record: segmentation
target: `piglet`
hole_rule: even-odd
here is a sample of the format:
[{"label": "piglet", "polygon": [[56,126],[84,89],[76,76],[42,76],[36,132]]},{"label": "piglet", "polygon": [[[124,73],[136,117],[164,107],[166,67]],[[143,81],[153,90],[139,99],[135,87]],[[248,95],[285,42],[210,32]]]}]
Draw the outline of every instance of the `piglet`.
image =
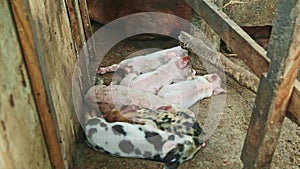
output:
[{"label": "piglet", "polygon": [[184,56],[186,57],[178,57],[174,58],[167,63],[159,67],[155,70],[141,75],[139,76],[135,74],[128,74],[120,83],[120,85],[122,85],[137,89],[144,91],[153,93],[157,93],[159,89],[166,85],[173,83],[171,82],[176,82],[185,80],[195,75],[195,71],[190,67],[188,65],[189,60],[189,56]]},{"label": "piglet", "polygon": [[198,136],[202,133],[205,134],[200,126],[200,125],[196,120],[196,119],[192,117],[185,112],[180,111],[180,112],[171,113],[167,111],[161,110],[154,110],[146,108],[142,109],[140,109],[135,111],[127,112],[119,112],[119,114],[115,111],[111,113],[111,117],[115,115],[119,115],[116,118],[116,116],[111,119],[117,118],[121,120],[126,119],[127,119],[127,122],[131,123],[136,122],[145,123],[150,121],[151,122],[155,123],[154,127],[155,126],[161,130],[170,132],[178,135],[181,136],[183,135]]},{"label": "piglet", "polygon": [[199,138],[185,135],[180,137],[178,135],[162,131],[150,125],[143,125],[118,122],[109,123],[100,118],[91,118],[86,121],[84,128],[87,140],[90,146],[97,150],[114,156],[136,158],[140,158],[152,160],[165,163],[164,168],[169,169],[177,169],[178,166],[185,161],[191,159],[198,150],[205,146],[204,141]]},{"label": "piglet", "polygon": [[99,104],[104,103],[109,104],[113,104],[113,108],[120,109],[125,105],[135,105],[139,107],[140,108],[148,108],[156,110],[162,107],[167,107],[163,110],[169,109],[167,110],[172,110],[173,112],[182,111],[186,112],[190,115],[194,117],[196,117],[195,116],[194,112],[190,111],[191,110],[181,108],[180,106],[176,105],[170,103],[158,96],[153,94],[154,93],[145,92],[135,89],[124,86],[118,85],[112,85],[108,86],[102,85],[98,85],[91,87],[88,91],[85,97],[86,102],[93,108],[97,109],[99,108]]},{"label": "piglet", "polygon": [[183,49],[179,46],[172,48],[158,51],[150,54],[139,56],[138,56],[124,60],[118,64],[114,64],[110,66],[101,68],[97,71],[97,74],[104,74],[108,72],[113,72],[119,69],[121,69],[125,71],[125,73],[133,73],[140,74],[145,73],[151,71],[155,69],[161,65],[166,63],[170,60],[175,57],[180,56],[184,53],[187,53],[187,51]]},{"label": "piglet", "polygon": [[213,95],[216,95],[227,92],[225,90],[221,88],[221,81],[220,77],[216,74],[209,74],[202,76],[198,76],[193,80],[184,81],[177,83],[169,85],[164,86],[158,93],[157,95],[161,97],[167,101],[174,104],[179,105],[183,108],[188,108],[198,101],[205,98],[209,97]]}]

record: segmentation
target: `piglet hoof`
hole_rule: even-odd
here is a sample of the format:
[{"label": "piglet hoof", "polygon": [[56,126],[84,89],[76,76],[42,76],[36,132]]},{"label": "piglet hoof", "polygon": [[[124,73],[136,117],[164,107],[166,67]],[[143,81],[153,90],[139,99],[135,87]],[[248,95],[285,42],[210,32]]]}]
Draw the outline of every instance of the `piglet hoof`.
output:
[{"label": "piglet hoof", "polygon": [[96,72],[97,75],[101,75],[106,73],[107,71],[107,69],[105,68],[99,68]]},{"label": "piglet hoof", "polygon": [[220,88],[216,88],[213,92],[214,97],[215,96],[221,94],[227,93],[227,91],[219,87]]},{"label": "piglet hoof", "polygon": [[195,71],[197,70],[192,69],[192,76],[195,77],[197,72]]}]

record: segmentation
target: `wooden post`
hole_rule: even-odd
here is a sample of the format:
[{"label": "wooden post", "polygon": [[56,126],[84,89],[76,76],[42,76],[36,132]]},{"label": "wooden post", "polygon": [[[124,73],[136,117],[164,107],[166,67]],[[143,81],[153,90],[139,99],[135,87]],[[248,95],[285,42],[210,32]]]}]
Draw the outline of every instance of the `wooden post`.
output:
[{"label": "wooden post", "polygon": [[[197,0],[199,1],[191,0],[185,0],[205,21],[222,39],[231,50],[238,55],[240,59],[244,61],[247,66],[259,77],[261,77],[263,73],[267,72],[269,66],[270,60],[266,55],[266,51],[260,46],[244,31],[232,20],[214,4],[209,2],[206,0]],[[296,123],[300,125],[300,106],[299,102],[300,98],[300,83],[296,80],[292,96],[288,108],[288,112],[287,116]]]},{"label": "wooden post", "polygon": [[[220,44],[221,40],[218,34],[214,32],[214,30],[201,18],[197,18],[197,20],[196,21],[200,28],[207,37],[210,42],[211,42],[213,46],[212,46],[214,50],[220,51]],[[215,4],[220,8],[222,8],[223,4],[223,0],[208,0],[211,2]],[[194,17],[197,17],[198,13],[197,15],[192,16]]]},{"label": "wooden post", "polygon": [[281,127],[285,117],[288,105],[290,99],[300,63],[300,5],[299,0],[290,0],[288,1],[278,1],[275,21],[271,36],[270,42],[267,55],[271,60],[267,76],[262,78],[258,91],[250,122],[241,157],[244,164],[244,168],[249,169],[265,169],[270,168],[270,164],[275,150],[280,133]]}]

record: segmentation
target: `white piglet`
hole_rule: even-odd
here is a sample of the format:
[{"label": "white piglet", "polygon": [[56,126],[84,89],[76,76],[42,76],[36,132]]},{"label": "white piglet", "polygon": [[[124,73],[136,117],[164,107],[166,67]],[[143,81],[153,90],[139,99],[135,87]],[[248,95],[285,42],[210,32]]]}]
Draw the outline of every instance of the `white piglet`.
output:
[{"label": "white piglet", "polygon": [[169,107],[170,109],[174,109],[175,112],[180,111],[187,112],[190,116],[195,117],[195,113],[187,109],[184,109],[177,105],[172,104],[168,102],[162,98],[152,93],[142,91],[135,89],[129,88],[125,86],[119,85],[112,85],[108,86],[102,85],[98,85],[91,87],[88,91],[85,97],[86,102],[93,108],[98,109],[99,105],[97,104],[102,103],[107,103],[112,104],[114,105],[116,109],[122,109],[122,106],[127,105],[136,105],[140,108],[148,108],[156,110],[162,107]]},{"label": "white piglet", "polygon": [[189,56],[186,56],[182,57],[178,57],[174,58],[167,63],[159,67],[155,70],[138,76],[137,74],[133,73],[126,75],[124,79],[120,82],[120,85],[127,86],[131,88],[138,89],[144,91],[153,93],[157,93],[163,86],[170,84],[173,82],[177,82],[186,80],[190,78],[195,75],[195,70],[188,66],[189,58]]},{"label": "white piglet", "polygon": [[220,77],[216,74],[206,74],[208,75],[200,76],[196,76],[196,78],[192,80],[184,81],[165,86],[159,91],[157,95],[161,97],[165,100],[169,102],[174,104],[179,105],[183,108],[188,108],[194,104],[198,101],[211,96],[216,95],[227,92],[225,91],[227,90],[222,89],[220,85],[221,85],[221,81]]},{"label": "white piglet", "polygon": [[138,56],[124,60],[118,64],[114,64],[110,66],[100,68],[97,72],[97,74],[104,74],[108,72],[113,72],[119,69],[120,69],[124,70],[126,74],[133,73],[140,74],[145,73],[151,71],[155,69],[161,65],[166,63],[170,60],[174,58],[182,55],[188,52],[179,46],[168,49],[162,50],[152,53],[146,55]]}]

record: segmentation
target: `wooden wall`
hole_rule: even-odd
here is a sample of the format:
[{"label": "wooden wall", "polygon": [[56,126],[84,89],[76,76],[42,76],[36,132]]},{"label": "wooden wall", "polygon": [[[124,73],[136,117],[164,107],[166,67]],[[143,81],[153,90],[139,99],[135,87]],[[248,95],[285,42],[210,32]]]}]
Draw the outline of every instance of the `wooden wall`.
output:
[{"label": "wooden wall", "polygon": [[25,63],[22,56],[22,52],[15,27],[14,26],[14,22],[8,1],[2,1],[0,4],[0,10],[2,15],[0,21],[0,33],[1,37],[0,42],[0,89],[1,93],[0,106],[0,169],[11,169],[26,168],[37,169],[41,168],[50,169],[51,167],[49,158],[44,138],[42,133],[42,129],[32,91]]},{"label": "wooden wall", "polygon": [[0,42],[0,84],[1,97],[0,104],[0,168],[10,169],[11,168],[54,168],[56,169],[71,168],[75,157],[76,146],[76,142],[79,126],[74,110],[72,96],[72,77],[78,53],[85,40],[90,28],[86,5],[84,0],[60,0],[54,1],[16,0],[12,1],[0,0],[0,8],[3,19],[0,20],[0,33],[1,37]]},{"label": "wooden wall", "polygon": [[32,29],[34,33],[34,37],[38,45],[37,47],[39,51],[38,54],[39,59],[43,61],[40,66],[44,68],[43,72],[43,78],[47,95],[52,97],[49,104],[51,112],[55,114],[54,119],[57,128],[56,129],[57,135],[60,143],[62,155],[65,161],[66,169],[70,164],[67,162],[73,161],[71,155],[74,154],[75,146],[75,132],[76,128],[73,127],[77,120],[74,114],[71,92],[72,90],[72,75],[76,60],[76,56],[72,34],[66,6],[64,1],[60,0],[58,1],[29,1],[29,10],[32,16]]}]

